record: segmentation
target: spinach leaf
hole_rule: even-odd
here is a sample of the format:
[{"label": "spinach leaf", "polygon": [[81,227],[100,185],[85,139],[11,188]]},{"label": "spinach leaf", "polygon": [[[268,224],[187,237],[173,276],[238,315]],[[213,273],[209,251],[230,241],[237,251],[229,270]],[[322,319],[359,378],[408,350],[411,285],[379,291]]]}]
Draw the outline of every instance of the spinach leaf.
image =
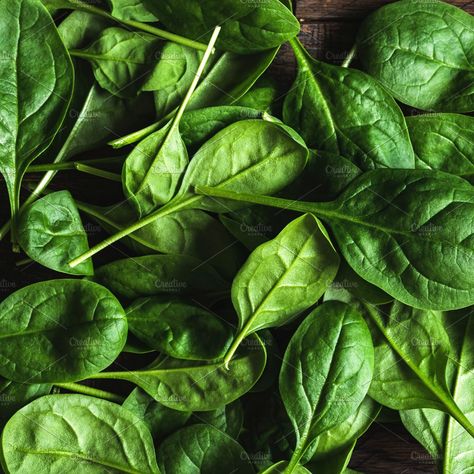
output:
[{"label": "spinach leaf", "polygon": [[441,314],[430,311],[417,310],[395,302],[389,314],[385,314],[366,304],[367,311],[377,342],[375,347],[376,361],[373,381],[369,392],[370,396],[380,403],[393,409],[406,410],[421,408],[432,408],[450,414],[474,437],[474,427],[462,412],[450,393],[447,378],[447,369],[450,353],[449,337],[441,321]]},{"label": "spinach leaf", "polygon": [[107,0],[113,10],[111,12],[113,16],[119,19],[139,21],[140,22],[157,22],[158,20],[150,11],[146,6],[146,2],[139,0]]},{"label": "spinach leaf", "polygon": [[[28,166],[51,142],[59,129],[64,118],[72,93],[74,73],[70,58],[59,36],[52,19],[44,6],[37,0],[13,0],[0,4],[0,34],[2,49],[8,53],[0,63],[0,80],[4,85],[0,94],[2,106],[0,110],[0,121],[2,125],[2,143],[0,159],[0,172],[4,177],[9,196],[11,212],[14,222],[19,209],[20,189],[22,178]],[[12,239],[15,243],[15,226],[12,227]]]},{"label": "spinach leaf", "polygon": [[443,114],[429,115],[407,117],[407,123],[415,153],[417,168],[425,168],[436,169],[460,176],[473,182],[474,168],[474,162],[471,151],[474,140],[474,117],[457,114]]},{"label": "spinach leaf", "polygon": [[[244,262],[245,254],[244,250],[217,219],[206,212],[194,209],[179,211],[157,219],[124,239],[124,244],[139,255],[147,255],[155,252],[167,254],[185,255],[197,258],[213,266],[224,278],[233,279],[238,270]],[[110,233],[123,229],[135,221],[136,215],[126,202],[106,207],[94,206],[78,202],[79,209],[95,219]]]},{"label": "spinach leaf", "polygon": [[[410,432],[428,451],[438,463],[440,472],[468,472],[472,467],[470,456],[474,449],[474,439],[459,424],[446,414],[432,409],[401,411],[401,418],[405,426]],[[442,323],[450,338],[452,350],[448,361],[447,380],[454,399],[468,419],[474,423],[474,408],[472,399],[469,395],[474,387],[474,379],[471,368],[474,362],[474,349],[473,345],[474,327],[474,319],[472,315],[472,308],[455,312],[442,314]]]},{"label": "spinach leaf", "polygon": [[231,342],[232,332],[228,322],[214,314],[198,306],[167,297],[154,297],[137,299],[126,311],[130,331],[140,340],[150,347],[177,359],[198,360],[211,360],[223,357]]},{"label": "spinach leaf", "polygon": [[179,411],[171,409],[162,405],[156,401],[145,392],[139,388],[135,388],[126,399],[122,405],[125,408],[141,419],[148,428],[155,442],[161,441],[161,440],[184,426],[191,416],[191,412]]},{"label": "spinach leaf", "polygon": [[73,472],[79,470],[87,474],[93,474],[101,472],[121,472],[151,474],[159,474],[150,433],[143,422],[127,410],[114,403],[82,395],[50,395],[34,401],[15,414],[6,425],[2,437],[2,446],[4,461],[9,472],[36,472],[42,474],[54,472]]},{"label": "spinach leaf", "polygon": [[355,411],[343,422],[337,425],[333,428],[323,433],[318,440],[315,454],[307,465],[309,469],[325,474],[345,474],[345,470],[350,460],[357,441],[368,429],[377,417],[381,409],[380,405],[369,397],[366,397]]},{"label": "spinach leaf", "polygon": [[276,79],[268,75],[264,75],[259,78],[249,91],[242,96],[234,105],[242,107],[250,108],[264,112],[272,113],[272,109],[276,108],[280,92],[280,89]]},{"label": "spinach leaf", "polygon": [[160,445],[157,455],[161,471],[165,474],[213,474],[217,472],[239,474],[253,474],[254,472],[248,455],[238,443],[226,434],[210,425],[198,424],[181,429],[169,437]]},{"label": "spinach leaf", "polygon": [[318,307],[304,320],[291,339],[285,354],[280,375],[280,391],[282,399],[295,431],[297,439],[295,450],[286,472],[291,474],[299,462],[303,464],[311,458],[314,452],[316,438],[344,421],[359,407],[366,395],[372,378],[374,359],[373,346],[369,330],[362,317],[354,308],[339,302],[328,302]]},{"label": "spinach leaf", "polygon": [[120,353],[126,341],[127,323],[124,311],[117,300],[108,290],[92,282],[77,280],[53,280],[34,284],[17,291],[0,303],[0,331],[2,343],[0,347],[0,375],[11,380],[23,383],[53,383],[77,381],[101,371],[111,364]]},{"label": "spinach leaf", "polygon": [[278,0],[267,0],[263,3],[254,2],[246,3],[234,0],[222,0],[218,3],[212,0],[165,0],[158,2],[147,0],[145,4],[160,20],[168,30],[196,40],[208,39],[210,31],[217,25],[222,25],[222,33],[217,44],[219,49],[240,54],[248,54],[277,47],[298,34],[300,28],[298,21],[287,7]]},{"label": "spinach leaf", "polygon": [[329,203],[307,203],[243,193],[233,193],[226,190],[201,187],[196,192],[211,196],[276,207],[303,212],[310,212],[329,222],[336,240],[344,257],[355,272],[364,279],[404,303],[421,309],[450,310],[471,306],[474,302],[474,290],[472,283],[474,278],[472,214],[474,209],[474,189],[469,183],[458,177],[433,170],[393,170],[380,169],[367,172],[350,184],[337,200]]},{"label": "spinach leaf", "polygon": [[243,348],[231,361],[227,370],[221,362],[210,362],[188,361],[167,358],[148,368],[141,370],[114,372],[103,372],[89,378],[100,379],[124,380],[135,384],[149,394],[158,402],[172,409],[183,411],[212,411],[232,402],[246,393],[253,387],[260,377],[264,369],[266,361],[266,354],[265,347],[256,336],[251,336],[245,343]]},{"label": "spinach leaf", "polygon": [[76,275],[93,275],[93,268],[91,259],[72,269],[67,263],[74,257],[82,254],[89,248],[87,235],[83,227],[79,213],[71,194],[67,191],[59,191],[46,196],[33,203],[21,212],[18,227],[18,240],[21,247],[30,258],[47,267],[60,272]]},{"label": "spinach leaf", "polygon": [[295,83],[285,99],[283,113],[284,121],[300,133],[310,147],[344,156],[360,168],[364,170],[383,167],[394,168],[414,168],[413,152],[403,114],[397,104],[384,88],[368,75],[359,71],[327,64],[313,59],[296,39],[291,41],[298,65],[298,73]]},{"label": "spinach leaf", "polygon": [[200,412],[194,412],[190,422],[201,423],[212,426],[234,439],[238,439],[243,426],[243,420],[244,414],[242,404],[239,399],[214,411]]},{"label": "spinach leaf", "polygon": [[95,273],[93,280],[110,289],[118,298],[132,301],[138,298],[163,294],[180,295],[190,295],[204,293],[217,295],[228,292],[228,285],[212,267],[198,259],[182,255],[150,255],[141,257],[118,260],[98,268]]},{"label": "spinach leaf", "polygon": [[366,19],[358,34],[357,49],[364,52],[360,57],[363,68],[381,82],[401,102],[420,109],[450,112],[469,112],[474,110],[473,68],[474,60],[474,21],[473,16],[448,3],[435,1],[428,4],[409,0],[403,0],[384,6]]},{"label": "spinach leaf", "polygon": [[[277,463],[260,472],[260,474],[282,474],[286,473],[289,463],[286,461],[281,461]],[[311,472],[303,466],[299,464],[293,466],[291,472],[294,474],[310,474]]]},{"label": "spinach leaf", "polygon": [[258,247],[251,255],[234,280],[232,287],[232,301],[239,318],[238,333],[224,360],[227,364],[242,340],[251,333],[265,328],[282,326],[316,303],[336,276],[339,264],[339,258],[330,241],[326,231],[314,216],[307,214],[293,221],[274,239]]},{"label": "spinach leaf", "polygon": [[93,67],[94,75],[99,85],[112,94],[124,98],[137,96],[144,79],[151,69],[155,61],[159,45],[159,41],[154,36],[143,33],[132,32],[118,27],[111,27],[102,31],[98,39],[85,49],[75,49],[70,51],[73,56],[90,61]]}]

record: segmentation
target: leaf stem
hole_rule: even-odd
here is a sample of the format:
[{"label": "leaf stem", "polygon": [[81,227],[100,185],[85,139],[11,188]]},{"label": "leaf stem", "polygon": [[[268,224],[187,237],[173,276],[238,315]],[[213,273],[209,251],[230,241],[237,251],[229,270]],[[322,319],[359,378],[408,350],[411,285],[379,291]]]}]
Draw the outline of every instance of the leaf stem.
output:
[{"label": "leaf stem", "polygon": [[71,162],[63,162],[46,164],[36,165],[32,165],[27,169],[27,173],[33,173],[50,171],[54,171],[75,170],[77,164],[92,165],[101,165],[120,164],[124,162],[125,156],[119,156],[115,157],[103,158],[84,160]]},{"label": "leaf stem", "polygon": [[108,146],[109,145],[116,149],[124,147],[135,143],[141,140],[162,127],[164,123],[172,117],[172,113],[166,116],[162,119],[146,127],[114,140],[108,142]]},{"label": "leaf stem", "polygon": [[77,171],[81,172],[102,178],[116,182],[121,182],[121,175],[119,174],[104,170],[87,165],[80,163],[74,163],[75,167]]},{"label": "leaf stem", "polygon": [[80,0],[75,0],[72,2],[74,4],[76,9],[103,17],[107,19],[133,28],[142,31],[149,33],[160,38],[164,39],[195,49],[205,51],[207,46],[207,45],[172,33],[155,27],[151,25],[137,21],[120,19],[115,17],[106,11],[92,5],[90,5]]},{"label": "leaf stem", "polygon": [[56,387],[73,392],[87,395],[117,403],[121,404],[124,400],[124,398],[116,394],[102,390],[87,386],[75,383],[59,383],[55,385]]},{"label": "leaf stem", "polygon": [[341,65],[341,67],[348,68],[350,65],[356,54],[357,50],[357,49],[356,45],[354,45],[349,52],[347,56],[344,60]]}]

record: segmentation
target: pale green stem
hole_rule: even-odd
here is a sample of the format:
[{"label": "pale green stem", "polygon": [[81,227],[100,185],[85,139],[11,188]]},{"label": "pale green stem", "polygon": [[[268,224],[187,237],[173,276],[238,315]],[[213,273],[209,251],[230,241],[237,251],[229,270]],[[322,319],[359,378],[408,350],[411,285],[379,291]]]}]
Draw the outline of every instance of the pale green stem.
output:
[{"label": "pale green stem", "polygon": [[91,387],[75,383],[59,383],[55,385],[56,387],[73,392],[88,395],[94,397],[99,398],[117,403],[122,404],[124,400],[124,398],[120,396],[113,393]]},{"label": "pale green stem", "polygon": [[357,51],[356,45],[354,45],[341,65],[341,67],[348,68],[350,65],[356,54],[356,50]]},{"label": "pale green stem", "polygon": [[117,182],[121,182],[121,175],[119,174],[107,171],[87,165],[79,163],[75,163],[75,169],[80,172],[81,172],[102,178],[113,181]]}]

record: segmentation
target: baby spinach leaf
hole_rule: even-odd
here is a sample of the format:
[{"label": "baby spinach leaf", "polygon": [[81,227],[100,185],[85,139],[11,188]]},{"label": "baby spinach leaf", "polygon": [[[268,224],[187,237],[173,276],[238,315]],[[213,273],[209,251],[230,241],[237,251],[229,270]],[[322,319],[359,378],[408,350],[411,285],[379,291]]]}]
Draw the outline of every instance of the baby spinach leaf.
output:
[{"label": "baby spinach leaf", "polygon": [[372,378],[374,359],[373,346],[369,330],[362,317],[354,308],[339,302],[327,302],[315,309],[302,323],[291,339],[285,354],[280,375],[280,391],[282,399],[295,431],[297,439],[294,453],[286,472],[291,473],[299,462],[306,463],[314,453],[315,439],[344,421],[359,407],[366,395]]},{"label": "baby spinach leaf", "polygon": [[156,401],[145,392],[137,387],[131,392],[122,405],[125,408],[141,419],[148,428],[155,442],[161,441],[165,437],[173,433],[184,426],[191,416],[191,412],[179,411],[171,409],[162,405]]},{"label": "baby spinach leaf", "polygon": [[417,168],[425,168],[436,169],[460,176],[472,182],[474,173],[474,160],[471,152],[474,139],[474,117],[457,114],[441,114],[429,115],[407,117],[407,123],[415,153]]},{"label": "baby spinach leaf", "polygon": [[0,375],[11,380],[23,383],[53,383],[77,381],[101,371],[111,364],[120,353],[126,341],[127,323],[124,311],[117,300],[108,290],[92,282],[77,280],[53,280],[34,284],[18,290],[0,303],[0,331],[2,343],[0,347]]},{"label": "baby spinach leaf", "polygon": [[[261,474],[282,474],[286,473],[289,463],[286,461],[281,461],[259,472]],[[290,468],[292,469],[291,474],[310,474],[311,472],[303,466],[298,464]]]},{"label": "baby spinach leaf", "polygon": [[[4,177],[10,200],[11,213],[14,220],[19,209],[19,195],[22,178],[28,166],[51,142],[59,129],[64,118],[72,94],[74,74],[72,64],[66,49],[62,43],[52,19],[44,6],[38,0],[13,0],[8,2],[2,2],[0,6],[0,34],[2,50],[6,52],[0,63],[0,80],[4,85],[0,93],[1,104],[0,119],[2,126],[2,144],[0,158],[0,172]],[[15,225],[11,239],[15,241]]]},{"label": "baby spinach leaf", "polygon": [[30,258],[47,267],[60,272],[76,275],[93,275],[93,268],[91,259],[72,269],[67,263],[74,257],[82,254],[89,248],[87,236],[82,224],[80,216],[74,201],[69,191],[60,191],[48,195],[40,199],[29,206],[21,213],[18,225],[18,240],[21,247]]},{"label": "baby spinach leaf", "polygon": [[212,313],[198,306],[167,297],[155,297],[136,300],[126,311],[130,331],[139,339],[150,347],[177,359],[198,360],[211,360],[223,357],[231,342],[232,336],[232,331],[228,322]]},{"label": "baby spinach leaf", "polygon": [[295,83],[284,101],[283,120],[302,134],[309,147],[343,156],[351,160],[355,165],[364,170],[383,167],[394,168],[414,168],[413,152],[403,114],[397,104],[389,94],[376,80],[359,71],[327,64],[313,59],[296,39],[291,41],[298,65],[298,73]]},{"label": "baby spinach leaf", "polygon": [[314,216],[307,214],[291,222],[275,239],[263,244],[253,252],[234,280],[232,287],[232,301],[239,318],[238,333],[225,358],[225,364],[230,360],[235,350],[243,339],[250,334],[262,329],[284,325],[317,302],[337,274],[339,258],[330,241],[326,231]]},{"label": "baby spinach leaf", "polygon": [[57,472],[73,472],[79,470],[86,474],[93,474],[101,472],[117,472],[159,474],[152,439],[148,430],[143,422],[127,410],[112,402],[81,395],[50,395],[34,401],[15,414],[6,425],[2,437],[2,447],[5,463],[9,472],[35,472],[42,474]]},{"label": "baby spinach leaf", "polygon": [[199,412],[195,412],[191,418],[191,422],[199,423],[203,423],[207,425],[210,425],[234,439],[238,439],[243,426],[243,420],[244,414],[242,404],[239,399],[231,403],[213,411]]},{"label": "baby spinach leaf", "polygon": [[364,53],[360,57],[363,68],[382,83],[397,99],[406,104],[424,110],[432,110],[450,112],[469,112],[474,110],[474,70],[474,20],[472,15],[448,3],[435,1],[428,3],[403,0],[382,7],[366,19],[358,34],[357,48]]},{"label": "baby spinach leaf", "polygon": [[90,61],[93,67],[94,75],[99,85],[112,94],[124,98],[137,96],[144,79],[151,69],[156,60],[156,55],[160,41],[155,36],[130,31],[117,27],[111,27],[102,31],[98,39],[85,49],[75,49],[71,51],[71,55]]},{"label": "baby spinach leaf", "polygon": [[149,136],[139,143],[128,157],[123,167],[122,176],[124,194],[130,201],[140,217],[150,213],[158,207],[170,201],[174,196],[182,175],[188,163],[188,157],[187,150],[179,132],[179,123],[189,102],[212,52],[220,30],[218,26],[214,31],[207,49],[203,56],[192,83],[175,116],[162,128]]},{"label": "baby spinach leaf", "polygon": [[118,260],[97,269],[93,278],[97,282],[108,288],[119,298],[133,300],[143,297],[165,294],[179,295],[183,294],[188,295],[204,293],[211,294],[225,293],[228,289],[228,285],[212,267],[195,258],[182,255],[150,255],[141,257]]},{"label": "baby spinach leaf", "polygon": [[263,3],[259,2],[244,3],[236,0],[222,0],[218,3],[212,0],[164,0],[157,2],[147,0],[145,4],[160,20],[167,29],[187,37],[201,41],[210,37],[209,33],[217,25],[222,25],[222,33],[217,44],[219,49],[240,54],[248,54],[277,47],[298,34],[300,28],[298,21],[287,7],[278,0],[267,0]]},{"label": "baby spinach leaf", "polygon": [[245,343],[243,348],[231,361],[227,370],[221,362],[211,362],[187,361],[168,358],[152,366],[142,370],[115,372],[104,372],[90,377],[96,379],[102,379],[125,380],[133,383],[145,391],[157,401],[170,408],[182,411],[208,411],[215,410],[238,399],[252,388],[260,377],[264,369],[266,361],[266,354],[265,347],[256,336],[251,336]]},{"label": "baby spinach leaf", "polygon": [[380,405],[369,397],[366,397],[355,411],[343,422],[337,425],[333,428],[323,433],[318,439],[315,453],[307,467],[323,474],[345,474],[345,470],[350,460],[356,444],[357,440],[366,432],[377,417],[381,409]]},{"label": "baby spinach leaf", "polygon": [[421,408],[432,408],[446,412],[456,419],[473,437],[474,427],[465,416],[451,395],[447,380],[447,369],[450,353],[449,337],[441,321],[441,313],[414,309],[395,302],[389,314],[385,314],[366,304],[367,313],[372,323],[371,327],[377,342],[375,349],[376,361],[373,381],[369,392],[370,396],[380,403],[393,409],[402,410]]},{"label": "baby spinach leaf", "polygon": [[[468,472],[472,466],[470,458],[471,454],[474,450],[474,439],[455,420],[444,413],[431,409],[401,411],[401,418],[405,426],[416,439],[424,446],[437,462],[440,472]],[[474,388],[474,379],[471,368],[474,362],[474,349],[473,345],[474,327],[474,319],[472,315],[472,307],[468,309],[442,314],[442,323],[450,338],[452,350],[448,361],[447,380],[454,399],[468,419],[474,423],[474,406],[470,395]]]},{"label": "baby spinach leaf", "polygon": [[264,75],[259,78],[249,91],[240,98],[234,105],[244,107],[251,108],[259,111],[272,113],[272,109],[276,108],[280,92],[277,80],[268,75]]},{"label": "baby spinach leaf", "polygon": [[344,257],[355,272],[364,279],[404,303],[418,308],[440,310],[450,310],[471,306],[474,302],[473,230],[472,215],[474,208],[474,188],[461,178],[441,172],[429,170],[393,170],[380,169],[367,172],[350,184],[337,200],[329,203],[306,203],[265,196],[235,193],[226,190],[201,187],[196,191],[205,195],[303,212],[310,212],[329,222],[334,235]]},{"label": "baby spinach leaf", "polygon": [[111,12],[114,17],[125,20],[132,20],[142,22],[157,22],[158,20],[150,11],[146,6],[146,2],[139,0],[108,0],[108,2],[112,8]]},{"label": "baby spinach leaf", "polygon": [[253,474],[254,472],[248,455],[239,443],[221,431],[210,425],[198,424],[181,429],[166,439],[160,446],[157,454],[160,468],[163,474],[213,474],[217,472],[239,474]]}]

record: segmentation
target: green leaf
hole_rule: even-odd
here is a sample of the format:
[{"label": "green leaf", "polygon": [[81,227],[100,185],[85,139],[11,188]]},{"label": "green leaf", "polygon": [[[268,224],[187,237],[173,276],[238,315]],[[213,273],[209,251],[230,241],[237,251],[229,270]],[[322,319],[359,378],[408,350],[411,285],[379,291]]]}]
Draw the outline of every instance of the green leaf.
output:
[{"label": "green leaf", "polygon": [[212,267],[195,258],[181,255],[150,255],[141,257],[118,260],[103,266],[96,270],[94,280],[108,288],[118,297],[123,299],[134,300],[141,297],[160,295],[160,294],[185,295],[199,294],[203,292],[208,294],[225,293],[228,289],[228,285],[217,273]]},{"label": "green leaf", "polygon": [[251,89],[238,100],[234,105],[244,107],[264,112],[268,112],[271,113],[272,109],[276,108],[280,93],[279,85],[276,79],[268,75],[264,75],[258,79]]},{"label": "green leaf", "polygon": [[167,297],[154,297],[137,299],[126,311],[130,331],[139,339],[152,348],[177,359],[198,360],[211,360],[223,357],[232,340],[232,331],[229,322],[198,306]]},{"label": "green leaf", "polygon": [[198,424],[181,429],[169,437],[160,445],[157,455],[161,471],[165,474],[213,474],[217,472],[239,474],[254,474],[250,459],[244,449],[233,439],[221,431],[209,425]]},{"label": "green leaf", "polygon": [[126,399],[122,405],[125,408],[141,419],[148,428],[155,442],[159,442],[165,437],[173,433],[184,426],[190,417],[192,412],[177,411],[164,406],[156,401],[144,391],[139,388],[135,388]]},{"label": "green leaf", "polygon": [[22,288],[5,299],[0,305],[0,375],[11,380],[24,383],[52,383],[77,381],[99,372],[111,364],[120,353],[126,341],[127,323],[124,311],[117,300],[108,290],[92,282],[77,280],[53,280],[38,283]]},{"label": "green leaf", "polygon": [[376,343],[375,351],[376,361],[373,381],[369,392],[370,396],[380,403],[393,409],[402,410],[421,408],[432,408],[446,412],[455,418],[474,436],[474,428],[467,419],[451,395],[447,380],[447,367],[450,355],[450,344],[448,334],[443,326],[440,313],[413,309],[396,302],[388,315],[366,305]]},{"label": "green leaf", "polygon": [[330,241],[326,231],[314,216],[307,214],[293,221],[274,239],[258,247],[251,255],[234,280],[232,287],[232,301],[239,318],[238,332],[233,345],[226,356],[225,363],[229,361],[235,349],[246,336],[261,329],[282,326],[316,303],[336,276],[339,264],[339,258]]},{"label": "green leaf", "polygon": [[170,408],[182,411],[208,411],[215,410],[234,401],[249,391],[261,376],[266,362],[266,352],[264,346],[258,338],[254,336],[247,340],[245,347],[230,363],[229,369],[225,368],[221,362],[215,363],[192,361],[186,361],[168,358],[146,369],[120,372],[103,372],[92,377],[96,379],[102,379],[125,380],[133,383],[144,390],[157,401]]},{"label": "green leaf", "polygon": [[22,178],[27,168],[36,157],[48,147],[61,125],[72,95],[74,73],[70,58],[59,36],[53,21],[45,7],[38,0],[12,0],[0,4],[0,29],[1,47],[5,53],[0,64],[0,80],[4,85],[0,93],[0,121],[2,125],[2,143],[0,159],[0,171],[4,177],[9,196],[12,216],[15,217],[19,207],[19,195]]},{"label": "green leaf", "polygon": [[415,153],[417,168],[425,168],[436,169],[460,176],[472,182],[474,173],[474,161],[471,151],[474,140],[474,118],[459,114],[439,114],[435,115],[420,115],[407,118],[407,123]]},{"label": "green leaf", "polygon": [[123,190],[125,195],[133,206],[139,216],[144,216],[171,200],[174,196],[182,175],[188,163],[188,153],[175,122],[169,122],[166,126],[142,140],[133,150],[127,158],[122,171]]},{"label": "green leaf", "polygon": [[372,378],[374,358],[373,346],[369,330],[362,317],[354,308],[339,302],[328,302],[318,307],[306,318],[292,337],[285,354],[280,375],[280,392],[287,412],[292,422],[297,438],[297,445],[287,473],[301,460],[308,461],[314,451],[314,442],[316,438],[346,420],[359,406],[366,395]]},{"label": "green leaf", "polygon": [[80,216],[74,201],[69,191],[59,191],[41,198],[26,208],[20,215],[18,226],[18,237],[20,246],[29,257],[46,267],[57,271],[74,275],[94,275],[92,261],[88,260],[73,269],[67,264],[71,259],[87,251],[89,247],[87,235],[83,227]]},{"label": "green leaf", "polygon": [[[274,464],[266,469],[262,470],[259,474],[285,474],[287,472],[288,464],[290,464],[286,461],[281,461],[275,464]],[[298,464],[292,468],[292,474],[310,474],[311,472],[302,465]]]},{"label": "green leaf", "polygon": [[404,117],[397,104],[384,88],[368,75],[359,71],[327,64],[313,59],[297,40],[291,42],[298,64],[298,74],[295,82],[285,100],[283,113],[284,121],[302,135],[309,147],[343,156],[351,160],[355,165],[364,170],[383,167],[394,168],[414,168],[414,157]]},{"label": "green leaf", "polygon": [[366,19],[358,34],[357,48],[364,53],[359,55],[363,68],[378,80],[401,102],[420,109],[450,112],[470,112],[474,110],[474,47],[474,20],[472,15],[448,3],[435,1],[427,3],[408,0],[402,0],[383,7]]},{"label": "green leaf", "polygon": [[88,47],[84,49],[71,51],[73,55],[90,61],[93,67],[94,75],[99,85],[112,94],[124,98],[137,96],[144,78],[150,71],[155,61],[159,42],[155,37],[142,32],[138,33],[117,27],[111,27],[102,31],[98,39]]},{"label": "green leaf", "polygon": [[298,20],[294,17],[290,10],[278,0],[267,0],[263,3],[259,2],[244,3],[237,0],[222,0],[218,3],[212,0],[164,0],[157,2],[147,0],[145,4],[160,20],[167,29],[184,36],[202,41],[208,40],[213,29],[218,25],[222,26],[222,32],[216,47],[220,49],[240,54],[248,54],[277,47],[298,34],[300,28]]},{"label": "green leaf", "polygon": [[96,474],[106,472],[122,472],[139,474],[159,474],[151,436],[143,422],[127,410],[111,402],[82,395],[51,395],[35,400],[15,414],[7,424],[2,435],[2,448],[6,466],[9,472],[21,473],[34,472],[40,474],[49,474],[53,472],[73,472],[78,470],[86,474]]},{"label": "green leaf", "polygon": [[[474,450],[474,439],[454,419],[439,411],[431,409],[401,411],[401,419],[405,426],[416,439],[424,446],[437,462],[440,472],[462,472],[468,473],[472,467],[471,454]],[[447,380],[454,399],[469,420],[474,424],[474,406],[471,395],[474,389],[474,378],[472,372],[472,367],[474,363],[474,320],[471,308],[455,312],[442,314],[442,323],[450,338],[452,350],[448,361]]]}]

